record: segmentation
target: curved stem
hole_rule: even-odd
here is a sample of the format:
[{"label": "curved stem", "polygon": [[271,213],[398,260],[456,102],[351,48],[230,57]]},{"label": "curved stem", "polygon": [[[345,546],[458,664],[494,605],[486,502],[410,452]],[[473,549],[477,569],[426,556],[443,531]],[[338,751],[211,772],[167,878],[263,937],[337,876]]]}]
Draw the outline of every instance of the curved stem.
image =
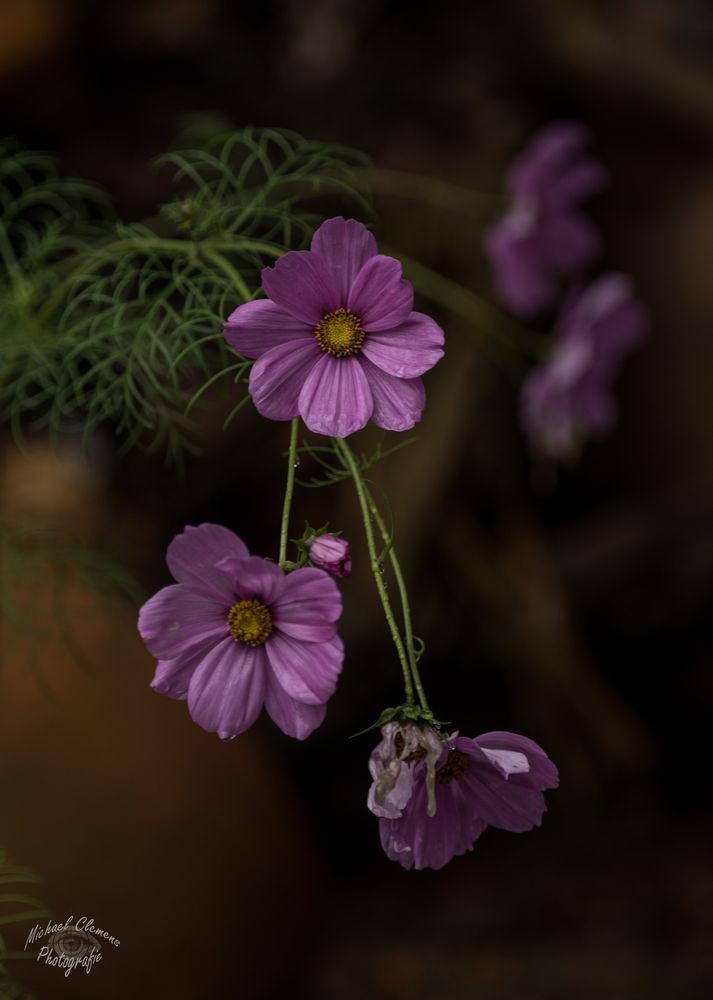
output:
[{"label": "curved stem", "polygon": [[413,686],[408,656],[395,619],[379,562],[371,519],[371,511],[370,498],[353,454],[345,440],[334,437],[334,446],[354,481],[363,521],[372,572],[385,615],[402,668],[406,701],[408,705],[414,705]]},{"label": "curved stem", "polygon": [[447,278],[425,265],[408,257],[397,251],[382,245],[382,251],[396,257],[403,263],[406,276],[413,280],[418,292],[476,327],[479,332],[516,356],[540,360],[546,347],[542,338],[524,327],[469,289]]},{"label": "curved stem", "polygon": [[290,439],[288,453],[288,461],[287,476],[281,523],[279,555],[278,561],[280,568],[285,569],[290,515],[294,489],[295,471],[299,418],[295,418],[291,422]]},{"label": "curved stem", "polygon": [[241,275],[223,255],[220,251],[209,249],[204,250],[204,256],[222,270],[235,286],[242,298],[244,303],[250,301],[252,297],[250,290]]},{"label": "curved stem", "polygon": [[377,525],[386,546],[399,593],[402,609],[404,624],[404,636],[409,664],[420,705],[426,711],[430,711],[418,670],[418,660],[415,652],[410,605],[406,585],[397,555],[385,523],[367,486],[364,486],[371,513]]},{"label": "curved stem", "polygon": [[504,196],[475,191],[435,178],[392,169],[368,167],[363,170],[373,191],[382,195],[409,198],[462,214],[466,214],[480,220],[485,216],[504,209],[507,200]]}]

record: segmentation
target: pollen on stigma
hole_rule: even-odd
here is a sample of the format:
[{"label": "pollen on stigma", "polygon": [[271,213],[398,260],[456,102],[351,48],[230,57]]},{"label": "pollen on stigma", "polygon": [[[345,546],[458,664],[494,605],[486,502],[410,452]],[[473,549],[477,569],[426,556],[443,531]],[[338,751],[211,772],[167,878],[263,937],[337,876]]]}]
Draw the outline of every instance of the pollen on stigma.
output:
[{"label": "pollen on stigma", "polygon": [[339,358],[353,355],[359,351],[365,339],[365,333],[361,326],[361,320],[355,315],[342,307],[335,311],[326,314],[316,328],[315,337],[323,351]]},{"label": "pollen on stigma", "polygon": [[228,612],[227,623],[232,636],[237,641],[252,647],[258,647],[266,641],[273,629],[272,616],[268,608],[258,600],[242,600],[233,605]]}]

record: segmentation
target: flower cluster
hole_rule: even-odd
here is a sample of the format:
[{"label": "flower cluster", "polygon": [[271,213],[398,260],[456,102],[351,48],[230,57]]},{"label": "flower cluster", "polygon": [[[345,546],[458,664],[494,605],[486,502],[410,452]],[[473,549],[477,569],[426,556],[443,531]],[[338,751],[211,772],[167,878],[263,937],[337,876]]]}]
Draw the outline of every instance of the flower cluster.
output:
[{"label": "flower cluster", "polygon": [[540,825],[546,807],[542,791],[559,786],[557,768],[538,745],[526,737],[506,732],[492,732],[472,739],[455,734],[442,740],[432,728],[408,724],[390,723],[382,729],[382,739],[370,758],[372,781],[367,805],[379,818],[381,843],[388,857],[408,869],[441,868],[454,857],[470,850],[487,825],[514,832],[523,832]]},{"label": "flower cluster", "polygon": [[[425,399],[421,376],[443,355],[443,331],[430,317],[413,311],[413,293],[396,260],[378,254],[374,238],[360,222],[338,218],[325,221],[315,234],[309,251],[288,252],[261,275],[267,298],[246,303],[234,311],[225,325],[225,338],[243,357],[255,359],[248,386],[258,412],[271,419],[292,421],[278,563],[251,555],[243,541],[228,529],[211,523],[187,528],[170,543],[166,561],[175,581],[148,600],[139,613],[138,630],[158,661],[151,687],[169,697],[186,700],[195,723],[227,740],[252,726],[263,708],[286,735],[303,740],[321,724],[341,671],[345,650],[336,629],[343,605],[334,577],[347,579],[352,568],[349,542],[338,534],[306,526],[293,563],[286,555],[300,416],[310,430],[333,437],[331,447],[319,447],[342,465],[335,478],[353,478],[364,523],[371,568],[402,667],[406,705],[382,712],[382,738],[368,761],[372,780],[367,806],[378,817],[385,854],[407,868],[437,868],[471,848],[487,824],[518,832],[539,824],[545,805],[541,790],[557,786],[557,770],[535,742],[507,733],[492,733],[473,739],[441,736],[425,701],[405,587],[388,528],[376,507],[358,462],[343,438],[372,421],[382,428],[402,431],[420,419]],[[405,625],[402,639],[382,575],[387,554],[397,580]],[[384,544],[381,556],[374,536],[377,529]]]},{"label": "flower cluster", "polygon": [[600,248],[600,237],[593,223],[579,210],[579,203],[599,191],[605,182],[605,171],[595,159],[582,153],[591,140],[588,130],[577,122],[554,122],[543,128],[511,167],[507,177],[507,189],[512,201],[508,212],[487,229],[485,236],[485,247],[493,267],[495,287],[503,303],[516,315],[530,317],[554,304],[558,293],[558,280],[581,272],[593,262]]},{"label": "flower cluster", "polygon": [[[486,231],[485,248],[493,267],[495,288],[504,304],[516,315],[530,317],[556,304],[561,278],[579,279],[600,251],[601,241],[594,223],[580,210],[580,203],[601,189],[606,178],[602,166],[584,151],[590,140],[589,130],[574,122],[555,122],[542,129],[511,167],[506,183],[512,201],[508,212]],[[523,384],[521,396],[521,420],[523,429],[536,451],[557,460],[575,457],[586,437],[603,435],[611,426],[616,412],[610,390],[625,355],[646,337],[647,325],[644,311],[634,297],[630,282],[623,275],[609,274],[586,286],[578,285],[566,299],[555,326],[552,351],[546,361],[533,370]]]}]

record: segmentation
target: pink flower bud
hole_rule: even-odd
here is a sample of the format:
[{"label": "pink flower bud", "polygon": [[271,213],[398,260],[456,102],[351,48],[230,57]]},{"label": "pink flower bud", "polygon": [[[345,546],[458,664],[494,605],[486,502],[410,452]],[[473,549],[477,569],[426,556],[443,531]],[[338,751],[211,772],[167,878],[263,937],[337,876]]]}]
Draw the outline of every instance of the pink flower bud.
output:
[{"label": "pink flower bud", "polygon": [[310,560],[315,566],[344,579],[350,575],[352,567],[349,551],[349,542],[332,534],[316,535],[306,543]]}]

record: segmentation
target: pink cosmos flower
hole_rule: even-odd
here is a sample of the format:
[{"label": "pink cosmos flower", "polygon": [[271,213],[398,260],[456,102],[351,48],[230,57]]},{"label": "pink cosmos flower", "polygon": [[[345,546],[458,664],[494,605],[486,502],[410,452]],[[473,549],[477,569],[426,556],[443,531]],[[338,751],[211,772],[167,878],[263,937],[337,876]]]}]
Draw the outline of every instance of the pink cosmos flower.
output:
[{"label": "pink cosmos flower", "polygon": [[370,419],[383,429],[398,431],[409,429],[420,419],[426,398],[420,376],[436,364],[443,354],[444,332],[430,317],[413,310],[413,286],[401,278],[401,265],[395,259],[378,254],[375,238],[360,222],[339,217],[325,221],[315,233],[309,251],[290,251],[262,273],[262,286],[268,298],[244,303],[230,315],[223,331],[227,341],[240,355],[257,360],[250,374],[249,390],[258,412],[273,420],[289,420],[301,415],[307,427],[315,433],[344,438],[365,426]]},{"label": "pink cosmos flower", "polygon": [[600,238],[595,226],[579,209],[578,204],[596,193],[605,183],[605,171],[595,159],[582,154],[590,139],[589,131],[581,124],[563,121],[551,123],[540,130],[510,168],[507,179],[507,188],[512,200],[508,212],[487,229],[485,236],[485,249],[493,269],[496,289],[503,303],[516,315],[530,317],[553,304],[557,295],[559,278],[579,273],[593,261],[600,248]]},{"label": "pink cosmos flower", "polygon": [[203,728],[228,740],[251,726],[264,706],[276,725],[287,735],[303,740],[324,720],[327,701],[335,689],[345,652],[335,627],[341,613],[341,598],[335,582],[319,568],[302,568],[286,574],[272,562],[250,555],[245,545],[235,534],[220,525],[206,524],[188,527],[169,544],[166,562],[177,583],[162,589],[140,609],[138,627],[147,647],[159,660],[151,687],[170,697],[187,700],[191,717]]},{"label": "pink cosmos flower", "polygon": [[616,406],[610,389],[625,356],[645,339],[649,328],[646,313],[634,296],[630,280],[622,274],[609,274],[598,279],[590,285],[571,294],[564,306],[554,331],[554,346],[550,357],[528,375],[521,389],[521,419],[523,428],[534,446],[542,453],[554,459],[574,458],[586,437],[603,435],[611,428],[616,416]]},{"label": "pink cosmos flower", "polygon": [[428,772],[425,760],[415,760],[412,766],[410,795],[392,818],[380,818],[381,843],[388,857],[408,869],[441,868],[454,857],[470,850],[487,825],[515,832],[522,832],[539,825],[546,807],[541,790],[558,787],[558,770],[538,745],[525,737],[507,732],[493,732],[471,739],[454,734],[442,747],[440,759],[435,771],[435,814],[428,814]]},{"label": "pink cosmos flower", "polygon": [[310,561],[317,567],[338,577],[345,578],[351,574],[352,564],[349,552],[349,541],[330,533],[320,535],[314,536],[306,544]]}]

